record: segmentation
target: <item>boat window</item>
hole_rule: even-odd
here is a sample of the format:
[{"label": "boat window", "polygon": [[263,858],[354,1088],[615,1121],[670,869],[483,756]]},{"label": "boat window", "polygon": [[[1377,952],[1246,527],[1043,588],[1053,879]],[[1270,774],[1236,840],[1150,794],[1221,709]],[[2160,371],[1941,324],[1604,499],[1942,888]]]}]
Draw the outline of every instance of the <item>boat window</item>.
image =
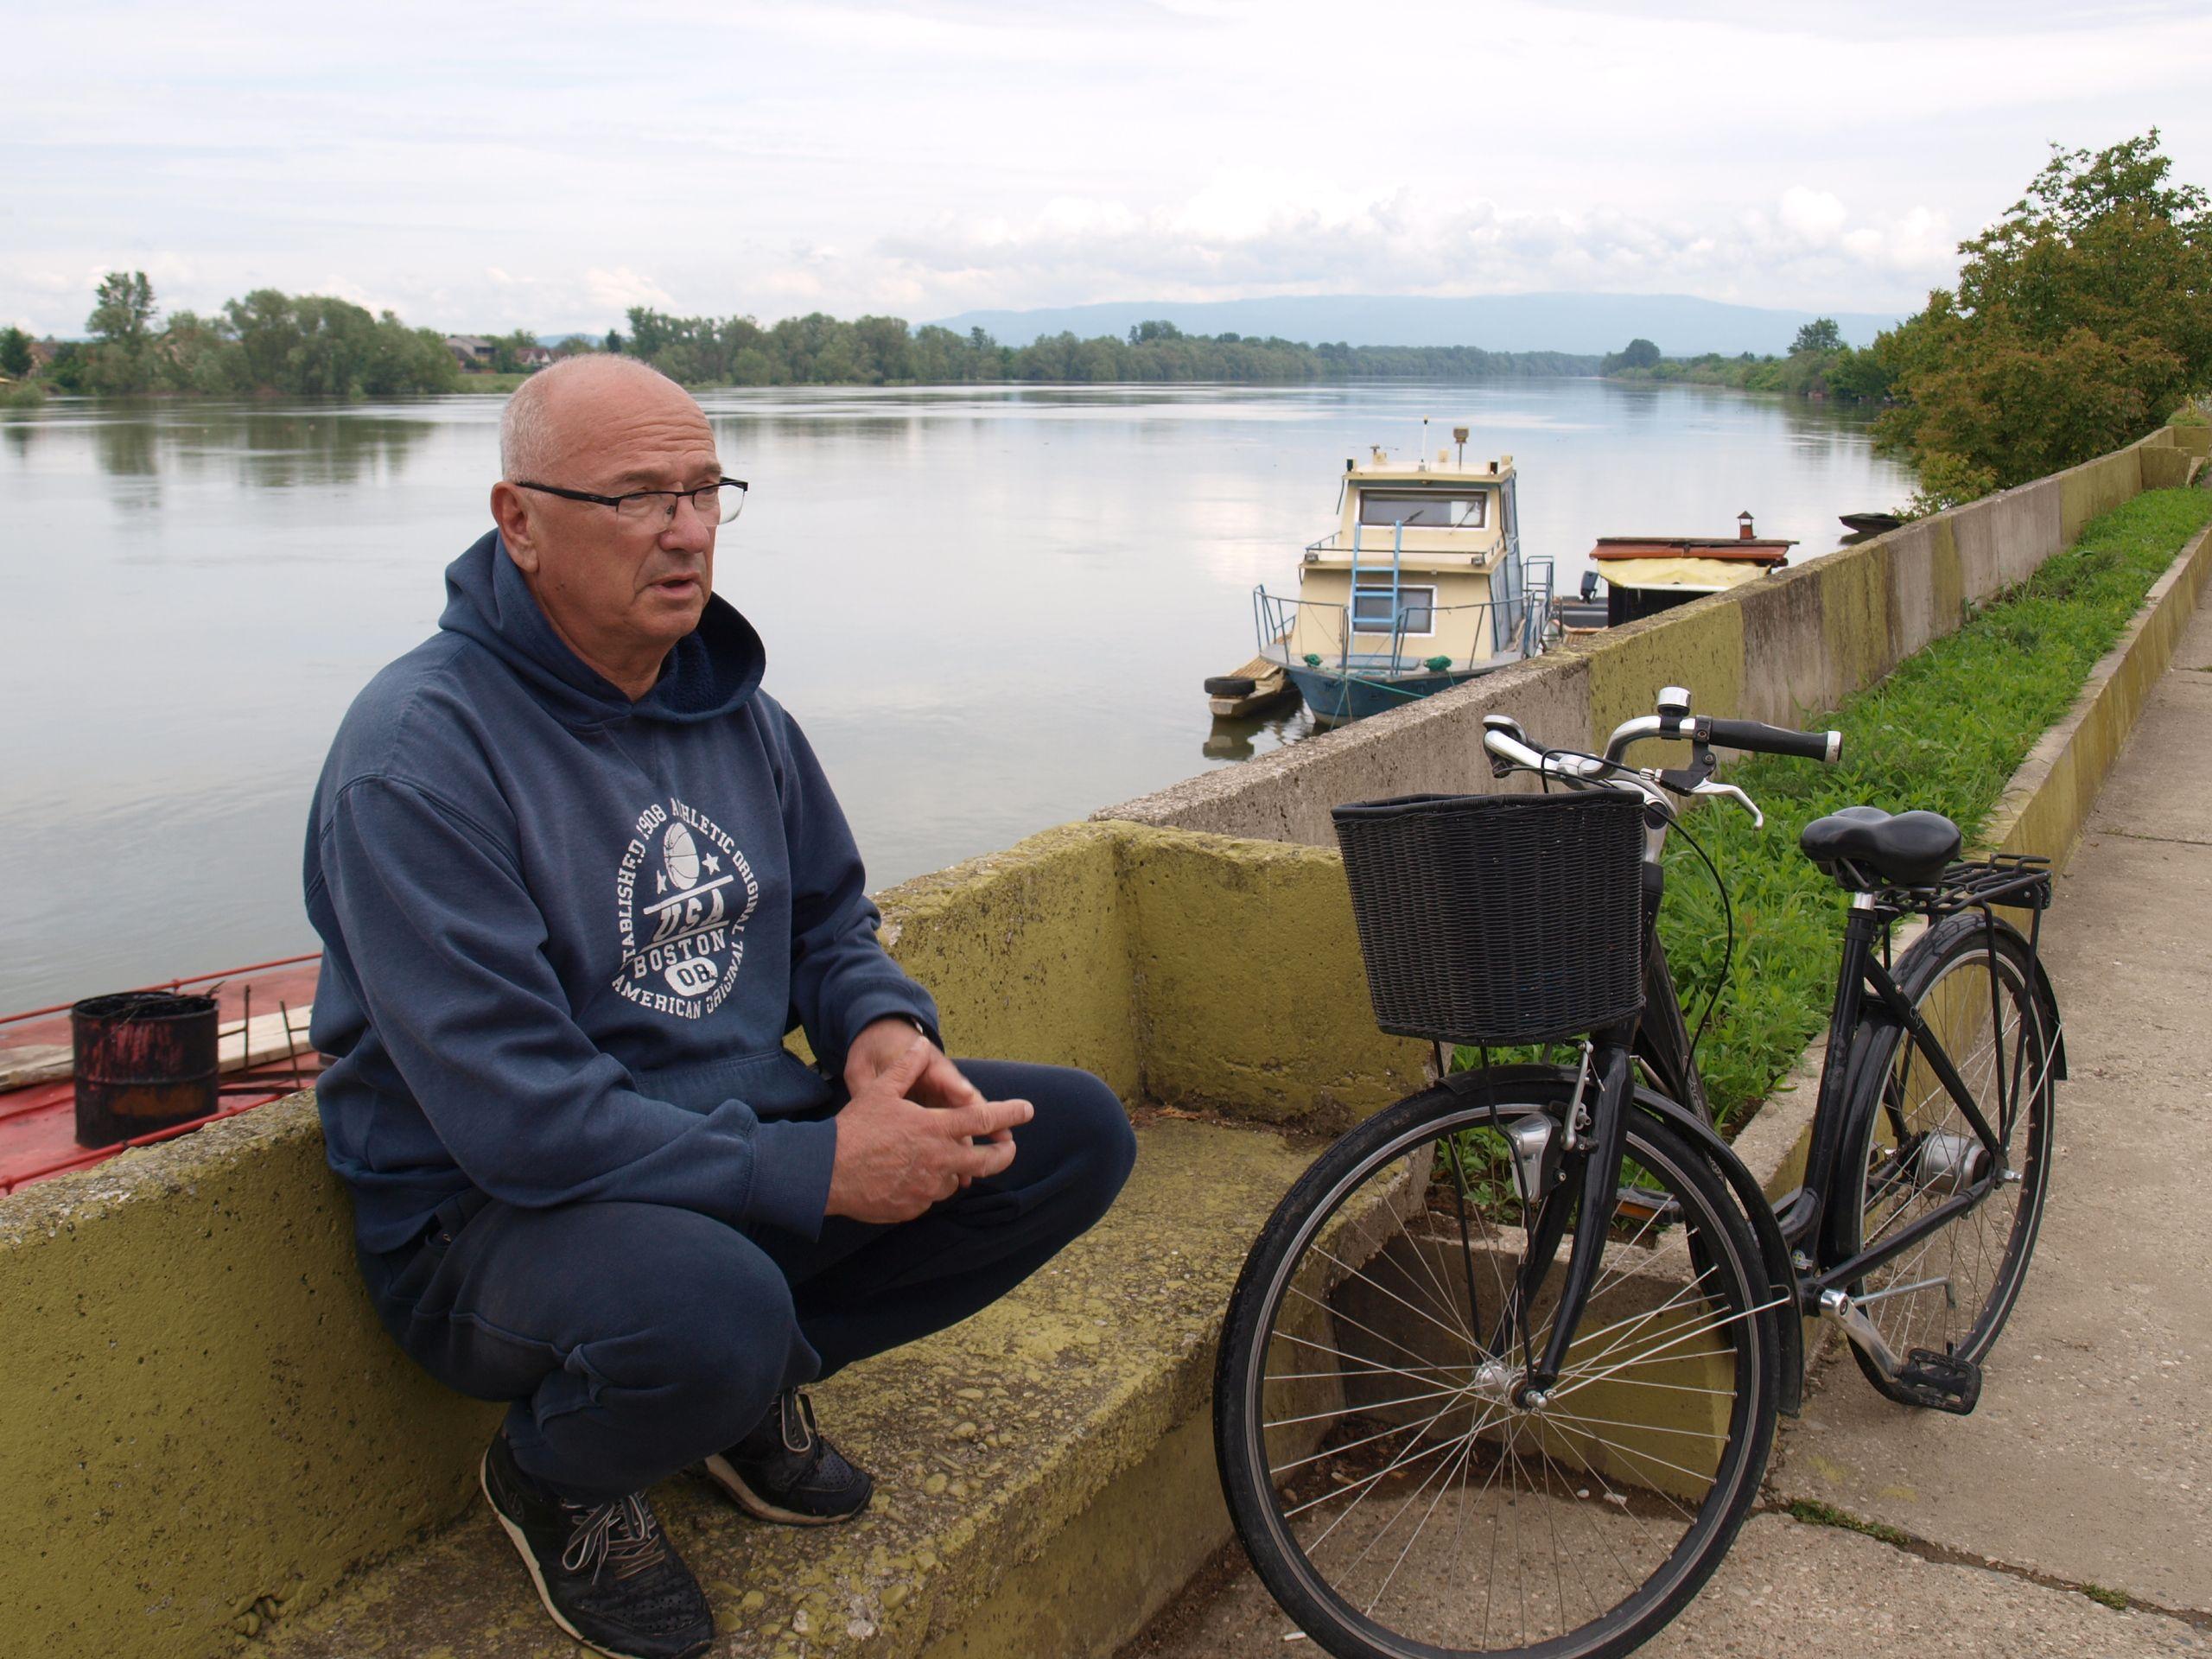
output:
[{"label": "boat window", "polygon": [[1359,521],[1362,524],[1387,526],[1402,523],[1407,528],[1484,528],[1486,524],[1487,493],[1479,491],[1461,495],[1425,491],[1417,494],[1382,494],[1363,491],[1360,497]]},{"label": "boat window", "polygon": [[[1433,612],[1436,589],[1433,587],[1403,586],[1398,591],[1398,609],[1403,618],[1403,632],[1408,636],[1430,634],[1434,632]],[[1358,591],[1354,594],[1352,608],[1355,627],[1363,632],[1392,632],[1394,626],[1391,593],[1387,589]]]}]

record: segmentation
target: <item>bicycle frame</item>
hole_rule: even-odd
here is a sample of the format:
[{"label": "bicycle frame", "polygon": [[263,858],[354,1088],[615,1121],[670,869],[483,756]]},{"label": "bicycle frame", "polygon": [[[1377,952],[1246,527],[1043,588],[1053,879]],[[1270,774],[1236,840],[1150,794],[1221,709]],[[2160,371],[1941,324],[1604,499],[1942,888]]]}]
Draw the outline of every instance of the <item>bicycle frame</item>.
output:
[{"label": "bicycle frame", "polygon": [[[1808,1318],[1822,1313],[1822,1297],[1859,1281],[1986,1199],[2006,1179],[2008,1138],[2023,1096],[2025,1028],[2016,1037],[2009,1076],[2000,1043],[1995,1059],[2002,1126],[1990,1124],[1940,1038],[1898,986],[1886,958],[1890,927],[1905,913],[1863,892],[1854,894],[1844,936],[1803,1186],[1816,1198],[1790,1229],[1796,1308]],[[1986,1173],[1881,1242],[1840,1262],[1823,1259],[1816,1238],[1859,1087],[1864,1032],[1880,1022],[1893,1023],[1918,1052],[1974,1133],[1986,1156]],[[1668,824],[1655,813],[1648,829],[1643,895],[1646,988],[1644,1007],[1633,1027],[1596,1034],[1586,1061],[1595,1084],[1587,1137],[1573,1149],[1586,1154],[1570,1166],[1583,1215],[1602,1217],[1602,1225],[1576,1228],[1548,1350],[1531,1363],[1522,1392],[1535,1395],[1553,1386],[1565,1361],[1567,1338],[1595,1281],[1618,1197],[1607,1179],[1618,1165],[1637,1064],[1709,1133],[1715,1127],[1656,925],[1665,889],[1662,858]],[[1530,1306],[1552,1265],[1566,1226],[1569,1181],[1564,1171],[1542,1224],[1535,1230],[1516,1300]],[[2051,1061],[2031,1084],[2041,1089],[2063,1070],[2053,1043]],[[1977,905],[1993,933],[1994,910]]]}]

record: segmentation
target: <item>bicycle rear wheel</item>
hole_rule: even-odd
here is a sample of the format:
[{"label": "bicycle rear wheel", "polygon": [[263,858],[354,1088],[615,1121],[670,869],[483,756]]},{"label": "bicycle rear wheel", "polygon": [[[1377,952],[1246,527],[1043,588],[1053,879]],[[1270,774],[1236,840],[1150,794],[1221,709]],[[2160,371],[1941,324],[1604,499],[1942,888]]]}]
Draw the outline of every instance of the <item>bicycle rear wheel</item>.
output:
[{"label": "bicycle rear wheel", "polygon": [[[1853,1285],[1850,1294],[1900,1358],[1916,1347],[1979,1363],[1997,1340],[2024,1279],[2047,1193],[2054,1106],[2052,1066],[2056,1035],[2037,996],[2030,946],[2016,930],[1999,922],[1993,937],[1980,914],[1967,911],[1942,921],[1908,951],[1897,969],[1898,985],[1931,1028],[2007,1154],[1999,1180],[1984,1199]],[[1897,1233],[1989,1173],[1986,1151],[1923,1053],[1902,1028],[1886,1021],[1872,1027],[1858,1062],[1861,1084],[1847,1125],[1828,1211],[1827,1260],[1840,1262]],[[1892,1386],[1855,1344],[1860,1368],[1878,1390],[1906,1404],[1921,1403]]]},{"label": "bicycle rear wheel", "polygon": [[[1519,1196],[1500,1131],[1537,1115],[1561,1123],[1573,1096],[1572,1074],[1523,1068],[1423,1092],[1385,1110],[1333,1145],[1284,1198],[1249,1255],[1225,1321],[1216,1377],[1216,1449],[1233,1520],[1257,1574],[1299,1627],[1337,1659],[1477,1654],[1598,1656],[1626,1654],[1672,1618],[1719,1565],[1755,1495],[1774,1433],[1780,1354],[1764,1268],[1750,1229],[1703,1154],[1667,1125],[1632,1120],[1619,1181],[1625,1192],[1596,1287],[1548,1403],[1529,1409],[1512,1399],[1526,1359],[1547,1338],[1570,1241],[1553,1230],[1556,1257],[1541,1243],[1544,1213]],[[1548,1269],[1532,1299],[1514,1291],[1533,1234]],[[1572,1232],[1577,1183],[1571,1166],[1556,1193]]]}]

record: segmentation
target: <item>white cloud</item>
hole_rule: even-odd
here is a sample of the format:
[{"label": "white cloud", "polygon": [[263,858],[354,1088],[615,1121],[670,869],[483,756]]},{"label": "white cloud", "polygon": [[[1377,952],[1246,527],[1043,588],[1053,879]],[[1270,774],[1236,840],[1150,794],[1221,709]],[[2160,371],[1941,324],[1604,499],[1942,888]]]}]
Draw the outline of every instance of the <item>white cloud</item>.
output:
[{"label": "white cloud", "polygon": [[1725,298],[1762,298],[1760,286],[1783,284],[1827,304],[1863,298],[1867,277],[1878,278],[1885,295],[1947,279],[1954,257],[1941,216],[1918,207],[1898,217],[1855,224],[1836,195],[1794,185],[1770,216],[1752,210],[1717,221],[1599,207],[1581,211],[1509,209],[1491,200],[1404,184],[1365,195],[1332,181],[1235,173],[1205,182],[1187,200],[1142,212],[1122,201],[1058,198],[1024,223],[994,216],[968,223],[949,214],[917,231],[883,237],[875,246],[912,293],[942,293],[949,310],[1013,293],[1064,302],[1131,296],[1190,299],[1255,292],[1403,292],[1460,294],[1565,288],[1694,292]]},{"label": "white cloud", "polygon": [[1782,196],[1779,214],[1782,223],[1812,247],[1824,247],[1834,243],[1848,216],[1843,202],[1833,194],[1814,190],[1801,185],[1792,185]]},{"label": "white cloud", "polygon": [[[2201,0],[2124,0],[2093,13],[2052,0],[1837,0],[1820,9],[1709,0],[1369,0],[1355,27],[1324,0],[1077,0],[1052,9],[961,0],[793,6],[764,0],[637,0],[622,29],[653,52],[608,52],[604,7],[544,0],[522,30],[504,16],[402,0],[376,16],[240,0],[215,22],[124,0],[28,9],[10,40],[22,61],[99,63],[97,76],[26,80],[0,107],[0,309],[67,333],[81,327],[98,271],[147,268],[164,303],[206,309],[251,288],[353,285],[411,320],[445,328],[605,328],[633,303],[694,313],[892,310],[917,318],[981,307],[1325,289],[1457,292],[1557,287],[1665,288],[1770,304],[1866,309],[1909,305],[1951,271],[1953,243],[2012,201],[2052,137],[2103,145],[2158,122],[2181,177],[2212,183],[2212,10]],[[1655,86],[1714,88],[1688,104],[1657,99]]]},{"label": "white cloud", "polygon": [[610,312],[620,312],[634,306],[664,308],[675,306],[675,300],[652,279],[625,265],[610,270],[594,267],[584,273],[584,287],[592,304]]}]

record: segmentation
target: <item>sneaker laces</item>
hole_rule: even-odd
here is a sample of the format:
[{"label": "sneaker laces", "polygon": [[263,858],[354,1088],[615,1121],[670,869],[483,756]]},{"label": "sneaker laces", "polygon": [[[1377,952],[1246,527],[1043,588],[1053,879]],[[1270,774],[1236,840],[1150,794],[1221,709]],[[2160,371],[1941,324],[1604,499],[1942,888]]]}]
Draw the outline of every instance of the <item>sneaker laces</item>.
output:
[{"label": "sneaker laces", "polygon": [[669,1557],[656,1516],[639,1494],[632,1494],[593,1507],[563,1502],[563,1509],[571,1514],[573,1531],[560,1559],[563,1568],[572,1575],[589,1571],[592,1582],[597,1583],[602,1568],[612,1566],[616,1580],[627,1578],[660,1565]]},{"label": "sneaker laces", "polygon": [[[779,1396],[778,1411],[779,1434],[785,1449],[796,1455],[803,1455],[814,1449],[820,1439],[810,1397],[804,1391],[791,1389]],[[791,1437],[794,1421],[800,1427],[801,1437],[795,1444]]]}]

